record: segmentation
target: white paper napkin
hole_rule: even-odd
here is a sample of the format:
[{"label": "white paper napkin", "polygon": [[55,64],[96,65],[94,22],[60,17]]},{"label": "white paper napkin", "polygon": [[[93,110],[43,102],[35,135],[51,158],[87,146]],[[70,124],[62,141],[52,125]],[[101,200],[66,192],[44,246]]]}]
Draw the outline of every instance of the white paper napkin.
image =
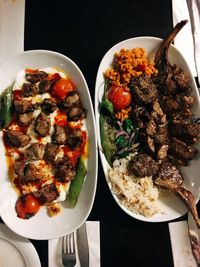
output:
[{"label": "white paper napkin", "polygon": [[188,23],[181,30],[177,35],[174,41],[175,46],[176,46],[183,55],[189,66],[192,73],[195,78],[197,75],[194,58],[194,45],[192,31],[190,18],[188,9],[187,0],[172,0],[172,5],[173,23],[174,27],[179,21],[187,19]]},{"label": "white paper napkin", "polygon": [[[86,228],[88,237],[89,249],[89,259],[90,267],[100,267],[100,237],[99,222],[95,221],[87,221],[86,224]],[[63,267],[61,257],[61,239],[53,239],[48,241],[48,255],[49,267]],[[75,266],[76,267],[81,267],[79,262],[78,255],[77,256],[77,262]]]},{"label": "white paper napkin", "polygon": [[177,222],[169,223],[169,229],[171,244],[172,251],[174,264],[174,267],[197,267],[197,264],[193,256],[193,254],[191,248],[190,241],[188,233],[188,226],[187,221],[179,221],[181,222]]},{"label": "white paper napkin", "polygon": [[1,64],[8,59],[18,54],[19,53],[23,52],[24,48],[24,32],[25,0],[0,0],[0,64]]}]

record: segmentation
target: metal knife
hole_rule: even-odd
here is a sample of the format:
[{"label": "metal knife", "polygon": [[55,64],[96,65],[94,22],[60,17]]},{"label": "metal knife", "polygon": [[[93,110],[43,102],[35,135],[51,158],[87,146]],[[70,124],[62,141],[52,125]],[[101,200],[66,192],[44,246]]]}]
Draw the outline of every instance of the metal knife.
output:
[{"label": "metal knife", "polygon": [[89,249],[87,233],[86,224],[85,222],[77,231],[77,243],[79,259],[81,267],[89,267]]},{"label": "metal knife", "polygon": [[188,232],[190,240],[192,252],[197,263],[197,266],[200,266],[200,230],[197,226],[190,212],[188,214]]}]

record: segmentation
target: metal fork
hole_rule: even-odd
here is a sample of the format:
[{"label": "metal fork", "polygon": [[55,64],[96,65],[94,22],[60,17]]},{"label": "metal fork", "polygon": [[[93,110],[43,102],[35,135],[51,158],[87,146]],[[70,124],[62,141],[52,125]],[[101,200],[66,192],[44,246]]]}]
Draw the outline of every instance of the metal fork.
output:
[{"label": "metal fork", "polygon": [[75,236],[74,232],[71,233],[63,237],[62,238],[62,262],[65,267],[74,267],[76,263],[76,255],[75,240]]}]

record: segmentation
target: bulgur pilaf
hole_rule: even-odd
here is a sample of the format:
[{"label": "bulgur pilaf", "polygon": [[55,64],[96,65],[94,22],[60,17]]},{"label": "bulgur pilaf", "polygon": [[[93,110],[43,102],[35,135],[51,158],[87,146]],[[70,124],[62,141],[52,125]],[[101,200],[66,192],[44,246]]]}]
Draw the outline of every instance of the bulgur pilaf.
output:
[{"label": "bulgur pilaf", "polygon": [[118,86],[122,86],[125,88],[129,89],[128,85],[130,81],[133,77],[138,77],[145,73],[146,75],[150,76],[157,73],[157,69],[155,68],[153,63],[148,61],[145,49],[144,48],[140,48],[126,49],[122,48],[120,51],[115,53],[114,58],[113,64],[110,68],[105,71],[104,76],[106,78],[111,81],[112,85]]}]

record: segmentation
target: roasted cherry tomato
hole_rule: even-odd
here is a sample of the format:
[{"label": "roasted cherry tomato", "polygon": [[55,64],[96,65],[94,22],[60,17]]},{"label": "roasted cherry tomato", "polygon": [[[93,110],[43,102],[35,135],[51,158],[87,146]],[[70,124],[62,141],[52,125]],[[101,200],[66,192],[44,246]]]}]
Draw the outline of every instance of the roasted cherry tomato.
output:
[{"label": "roasted cherry tomato", "polygon": [[119,87],[111,86],[109,90],[108,91],[107,96],[108,98],[112,103],[115,110],[119,111],[119,110],[127,108],[131,103],[132,99],[131,93],[123,88],[124,87]]},{"label": "roasted cherry tomato", "polygon": [[26,194],[28,195],[24,195],[20,197],[19,197],[16,203],[15,207],[17,214],[18,217],[24,219],[28,219],[36,214],[39,210],[41,205],[39,199],[37,198],[32,194]]},{"label": "roasted cherry tomato", "polygon": [[52,94],[57,97],[61,99],[65,99],[65,98],[68,94],[70,92],[76,89],[75,88],[75,87],[71,80],[67,78],[61,78],[61,79],[57,81],[54,85],[52,89]]}]

